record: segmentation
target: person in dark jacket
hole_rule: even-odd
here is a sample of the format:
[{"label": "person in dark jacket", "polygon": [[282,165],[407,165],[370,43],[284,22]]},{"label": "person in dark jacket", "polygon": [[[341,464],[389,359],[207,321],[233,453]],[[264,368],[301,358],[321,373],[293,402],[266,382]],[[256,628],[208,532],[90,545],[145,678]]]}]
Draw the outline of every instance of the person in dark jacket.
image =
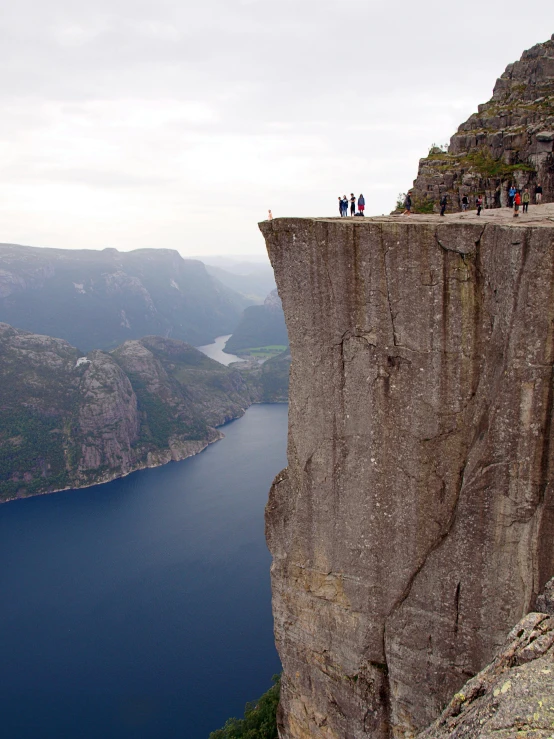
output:
[{"label": "person in dark jacket", "polygon": [[410,193],[409,192],[406,196],[404,203],[405,211],[404,209],[403,215],[411,215],[412,201]]},{"label": "person in dark jacket", "polygon": [[461,202],[462,206],[462,211],[467,211],[469,208],[469,199],[466,194],[462,198]]},{"label": "person in dark jacket", "polygon": [[364,216],[365,204],[365,199],[362,193],[359,197],[358,200],[358,210],[361,216]]},{"label": "person in dark jacket", "polygon": [[447,197],[446,193],[444,194],[443,194],[440,200],[440,216],[445,216],[445,212],[447,205]]},{"label": "person in dark jacket", "polygon": [[350,216],[354,216],[356,212],[356,199],[353,193],[351,193],[350,200]]},{"label": "person in dark jacket", "polygon": [[542,200],[543,190],[542,186],[539,182],[535,188],[535,192],[536,204],[540,204]]}]

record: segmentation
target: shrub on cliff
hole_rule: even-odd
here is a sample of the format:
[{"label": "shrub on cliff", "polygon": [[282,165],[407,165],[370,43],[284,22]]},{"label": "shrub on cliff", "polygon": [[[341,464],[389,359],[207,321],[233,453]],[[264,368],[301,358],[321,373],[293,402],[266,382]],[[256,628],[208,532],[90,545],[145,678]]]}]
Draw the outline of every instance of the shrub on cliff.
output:
[{"label": "shrub on cliff", "polygon": [[229,718],[223,728],[210,734],[209,739],[277,739],[276,713],[280,694],[280,676],[276,674],[273,678],[274,685],[257,701],[246,705],[243,719]]}]

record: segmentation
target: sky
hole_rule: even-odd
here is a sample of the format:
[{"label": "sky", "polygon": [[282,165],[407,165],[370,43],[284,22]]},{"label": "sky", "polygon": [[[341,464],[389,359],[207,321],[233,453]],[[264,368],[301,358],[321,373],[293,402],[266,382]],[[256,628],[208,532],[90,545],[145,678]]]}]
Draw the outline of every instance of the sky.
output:
[{"label": "sky", "polygon": [[433,143],[444,144],[465,119],[490,97],[496,78],[528,48],[554,34],[554,3],[506,0],[501,3],[388,2],[369,0],[195,0],[19,0],[4,4],[0,18],[0,241],[65,248],[175,248],[185,255],[242,254],[260,258],[265,248],[256,224],[272,209],[274,216],[336,216],[338,195],[364,192],[368,216],[392,211],[398,193],[407,191],[416,175],[418,162]]}]

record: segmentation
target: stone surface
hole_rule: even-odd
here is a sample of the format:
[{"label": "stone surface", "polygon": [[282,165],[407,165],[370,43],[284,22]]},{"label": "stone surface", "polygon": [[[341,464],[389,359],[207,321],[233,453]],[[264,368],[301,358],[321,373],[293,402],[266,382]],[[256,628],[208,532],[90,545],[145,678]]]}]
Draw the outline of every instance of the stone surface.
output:
[{"label": "stone surface", "polygon": [[457,690],[490,661],[512,626],[533,606],[538,593],[554,572],[552,539],[554,527],[552,421],[554,342],[554,205],[534,207],[517,221],[505,210],[487,211],[480,219],[473,213],[441,218],[434,215],[367,219],[278,219],[261,224],[286,316],[292,359],[289,417],[288,467],[275,479],[267,509],[267,539],[273,557],[272,580],[276,639],[284,671],[279,719],[281,739],[345,739],[411,737],[427,727]]},{"label": "stone surface", "polygon": [[554,726],[554,619],[543,613],[529,613],[510,633],[505,645],[490,665],[465,685],[454,697],[440,717],[430,728],[419,735],[418,739],[512,739],[519,737],[552,739]]},{"label": "stone surface", "polygon": [[424,208],[433,205],[438,209],[439,199],[445,192],[448,196],[448,212],[461,210],[461,197],[467,195],[473,208],[476,195],[484,195],[486,207],[495,208],[508,203],[507,192],[512,182],[520,188],[529,187],[533,196],[536,183],[541,183],[544,189],[543,202],[554,201],[554,39],[525,51],[520,61],[509,65],[495,85],[492,100],[479,106],[479,110],[460,126],[456,134],[451,138],[447,154],[437,147],[430,149],[428,157],[420,160],[418,176],[414,183],[413,197],[416,208]]}]

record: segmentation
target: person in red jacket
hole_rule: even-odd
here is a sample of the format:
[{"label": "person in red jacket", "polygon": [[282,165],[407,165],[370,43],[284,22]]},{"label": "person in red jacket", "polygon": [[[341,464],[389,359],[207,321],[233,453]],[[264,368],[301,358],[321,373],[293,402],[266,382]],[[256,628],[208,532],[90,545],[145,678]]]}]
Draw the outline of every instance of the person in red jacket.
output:
[{"label": "person in red jacket", "polygon": [[513,216],[518,218],[519,214],[519,208],[521,204],[521,196],[519,191],[517,191],[514,197],[514,205],[513,203],[514,212]]}]

